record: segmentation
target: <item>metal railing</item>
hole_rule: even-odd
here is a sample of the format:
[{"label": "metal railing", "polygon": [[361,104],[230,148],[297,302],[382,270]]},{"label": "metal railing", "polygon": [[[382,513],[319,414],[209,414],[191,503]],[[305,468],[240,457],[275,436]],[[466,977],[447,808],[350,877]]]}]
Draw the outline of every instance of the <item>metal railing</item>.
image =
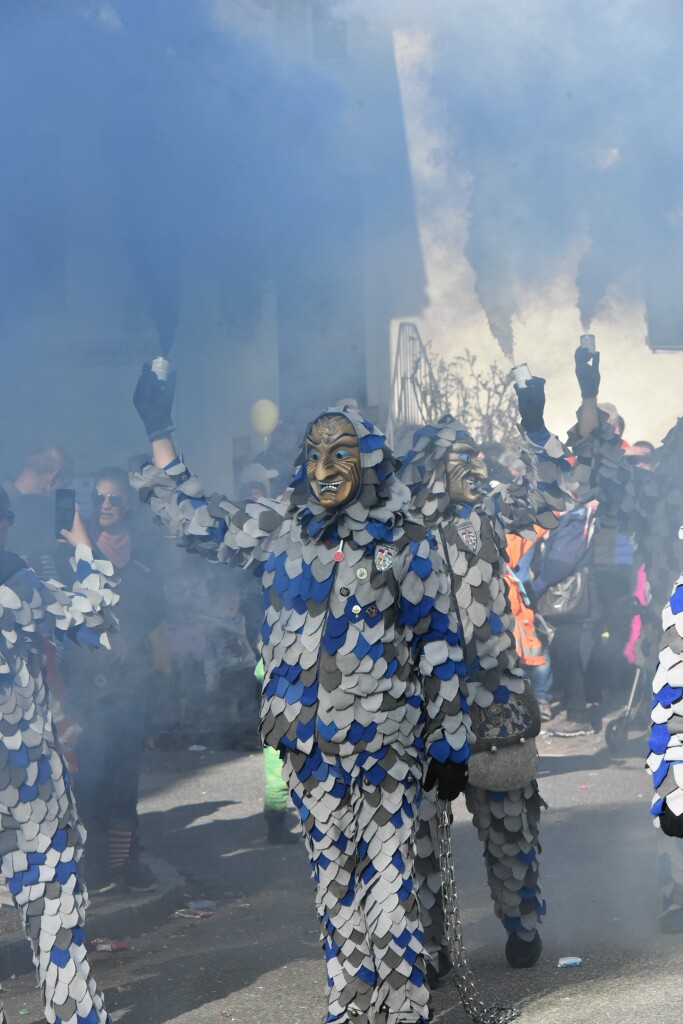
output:
[{"label": "metal railing", "polygon": [[397,450],[401,436],[417,427],[436,420],[448,410],[434,373],[428,351],[422,340],[416,324],[404,321],[399,324],[393,368],[391,405],[387,432],[390,444]]}]

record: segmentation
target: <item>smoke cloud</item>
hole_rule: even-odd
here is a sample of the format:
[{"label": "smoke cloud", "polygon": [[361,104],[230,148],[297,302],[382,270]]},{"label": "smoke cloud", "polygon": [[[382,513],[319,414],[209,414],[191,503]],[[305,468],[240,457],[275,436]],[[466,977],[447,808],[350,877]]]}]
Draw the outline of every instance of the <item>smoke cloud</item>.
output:
[{"label": "smoke cloud", "polygon": [[[96,446],[111,442],[114,416],[121,449],[137,448],[141,439],[129,405],[135,369],[144,358],[172,350],[179,367],[179,401],[191,440],[245,432],[250,403],[263,396],[278,398],[284,411],[315,412],[343,394],[373,402],[366,388],[366,338],[376,335],[381,378],[390,378],[388,334],[391,317],[413,315],[424,305],[424,286],[391,38],[385,34],[373,47],[347,46],[347,29],[330,4],[271,9],[269,4],[190,0],[8,0],[0,9],[0,77],[3,111],[0,145],[0,330],[7,343],[6,369],[30,386],[33,413],[29,418],[8,401],[3,413],[7,424],[22,418],[26,445],[54,432],[97,465]],[[54,384],[61,390],[60,416],[55,418]],[[83,431],[77,420],[87,420],[88,439],[69,437]],[[224,476],[225,450],[213,458]]]},{"label": "smoke cloud", "polygon": [[10,459],[9,426],[20,420],[26,445],[53,438],[73,447],[80,461],[100,462],[101,447],[115,437],[122,456],[142,443],[129,403],[135,369],[143,359],[171,349],[180,371],[178,402],[190,448],[197,448],[222,475],[225,458],[214,439],[243,432],[253,400],[270,396],[302,420],[343,393],[383,415],[390,372],[388,337],[391,319],[418,317],[427,305],[426,283],[394,53],[397,39],[430,38],[420,70],[426,103],[438,112],[445,145],[434,157],[440,179],[429,215],[435,224],[449,192],[463,205],[464,244],[451,256],[469,261],[473,291],[503,352],[512,356],[521,298],[544,290],[574,261],[578,313],[585,330],[615,294],[645,308],[652,342],[677,340],[683,328],[679,281],[683,270],[683,140],[676,128],[683,73],[677,50],[683,13],[674,2],[486,2],[433,0],[429,5],[385,0],[273,5],[257,0],[8,0],[0,6],[0,144],[0,333],[7,376],[30,384],[30,394],[7,397],[0,458]]},{"label": "smoke cloud", "polygon": [[475,286],[492,332],[509,355],[512,345],[512,324],[519,292],[549,285],[580,238],[585,251],[576,272],[577,302],[583,327],[588,329],[610,288],[647,303],[650,325],[663,324],[683,342],[683,314],[677,297],[683,249],[682,198],[683,138],[677,128],[677,107],[683,81],[679,50],[683,13],[679,5],[668,0],[626,2],[557,0],[548,3],[457,0],[423,5],[399,3],[354,4],[372,22],[431,34],[431,94],[441,105],[443,127],[452,144],[454,189],[463,170],[470,174],[466,254],[475,274]]}]

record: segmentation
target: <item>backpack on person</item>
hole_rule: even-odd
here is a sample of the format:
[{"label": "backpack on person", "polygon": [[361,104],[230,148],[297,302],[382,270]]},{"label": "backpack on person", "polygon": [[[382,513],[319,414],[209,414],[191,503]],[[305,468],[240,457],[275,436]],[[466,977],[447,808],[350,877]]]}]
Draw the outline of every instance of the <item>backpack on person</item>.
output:
[{"label": "backpack on person", "polygon": [[590,616],[589,562],[594,528],[594,517],[588,506],[582,506],[562,516],[556,527],[544,541],[541,564],[533,585],[538,612],[554,626],[584,621]]}]

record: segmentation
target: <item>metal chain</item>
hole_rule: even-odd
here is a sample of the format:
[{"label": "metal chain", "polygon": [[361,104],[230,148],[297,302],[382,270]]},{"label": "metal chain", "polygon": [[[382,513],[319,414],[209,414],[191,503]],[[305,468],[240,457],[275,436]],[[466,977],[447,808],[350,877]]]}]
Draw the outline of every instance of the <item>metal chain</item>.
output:
[{"label": "metal chain", "polygon": [[517,1008],[500,1004],[486,1005],[479,995],[473,974],[469,967],[460,919],[453,861],[452,836],[452,814],[450,801],[438,799],[439,829],[439,854],[442,882],[442,894],[447,942],[453,966],[454,981],[464,1009],[475,1024],[507,1024],[519,1017],[521,1011]]}]

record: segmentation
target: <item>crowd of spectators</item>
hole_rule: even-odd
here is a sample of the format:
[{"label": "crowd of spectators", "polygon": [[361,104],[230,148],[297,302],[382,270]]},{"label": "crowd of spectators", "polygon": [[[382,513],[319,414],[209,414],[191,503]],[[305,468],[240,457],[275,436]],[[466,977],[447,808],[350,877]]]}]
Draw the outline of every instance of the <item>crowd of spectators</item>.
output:
[{"label": "crowd of spectators", "polygon": [[[517,625],[517,650],[533,684],[548,734],[569,737],[600,732],[606,716],[626,703],[635,672],[636,648],[641,614],[649,599],[643,566],[638,565],[631,537],[617,530],[611,517],[603,517],[599,502],[593,501],[560,514],[557,526],[551,533],[538,529],[533,542],[510,536],[508,551],[510,559],[508,583]],[[650,469],[654,445],[642,439],[631,446],[624,438],[625,422],[613,405],[604,403],[601,407],[619,438],[626,457],[642,469]],[[524,468],[514,452],[502,453],[496,469],[506,480]]]}]

